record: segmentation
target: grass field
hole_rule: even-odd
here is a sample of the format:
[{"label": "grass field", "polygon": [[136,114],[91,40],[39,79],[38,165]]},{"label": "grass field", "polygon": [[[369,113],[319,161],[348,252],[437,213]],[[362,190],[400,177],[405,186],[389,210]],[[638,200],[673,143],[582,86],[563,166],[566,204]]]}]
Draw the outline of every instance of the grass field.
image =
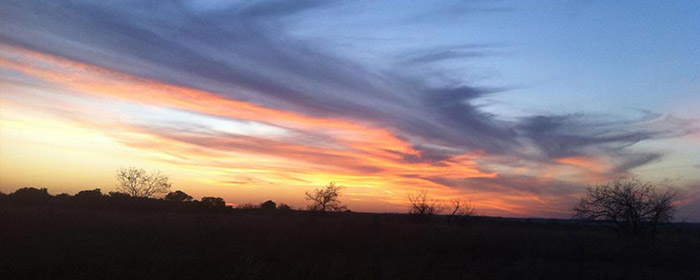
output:
[{"label": "grass field", "polygon": [[320,214],[298,211],[233,210],[222,212],[97,208],[69,208],[50,206],[32,206],[3,203],[0,207],[0,272],[3,279],[700,279],[700,228],[690,225],[667,226],[656,239],[619,237],[609,228],[561,221],[519,220],[476,217],[466,220],[449,222],[445,217],[435,217],[429,220],[416,220],[407,215],[391,214],[340,213]]}]

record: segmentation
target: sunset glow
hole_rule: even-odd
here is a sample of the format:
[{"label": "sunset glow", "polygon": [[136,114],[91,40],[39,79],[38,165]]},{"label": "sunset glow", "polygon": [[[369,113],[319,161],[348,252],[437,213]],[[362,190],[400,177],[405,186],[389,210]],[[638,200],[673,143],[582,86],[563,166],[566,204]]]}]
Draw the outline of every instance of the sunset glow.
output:
[{"label": "sunset glow", "polygon": [[[580,111],[560,111],[548,101],[542,103],[544,110],[513,101],[510,105],[496,88],[510,88],[499,81],[476,87],[465,74],[462,80],[447,82],[407,66],[386,70],[387,62],[368,63],[360,54],[332,50],[332,36],[323,44],[292,28],[279,31],[256,18],[218,16],[214,11],[176,5],[159,16],[142,16],[144,7],[94,7],[90,4],[77,4],[76,18],[66,19],[62,29],[48,6],[29,13],[27,7],[0,4],[0,82],[0,191],[7,193],[24,186],[46,187],[54,194],[96,188],[115,190],[114,170],[131,166],[168,173],[175,189],[182,190],[195,197],[218,196],[233,204],[257,203],[270,199],[303,208],[305,192],[333,181],[345,187],[341,199],[353,211],[406,212],[406,194],[425,190],[437,199],[468,198],[484,215],[566,217],[586,186],[630,174],[676,186],[683,194],[684,218],[700,219],[695,211],[700,203],[700,128],[698,116],[642,104],[624,113],[600,113],[582,104]],[[95,8],[107,17],[129,14],[132,20],[112,25],[109,20],[98,21],[86,15]],[[693,92],[680,97],[678,103],[699,101],[697,75]],[[313,18],[279,18],[304,25]],[[68,32],[69,28],[84,30],[85,34]],[[225,35],[207,33],[201,30],[218,30]],[[611,101],[619,109],[629,104]],[[162,19],[183,16],[166,24]],[[687,70],[700,75],[700,68]],[[692,59],[700,62],[696,51]]]}]

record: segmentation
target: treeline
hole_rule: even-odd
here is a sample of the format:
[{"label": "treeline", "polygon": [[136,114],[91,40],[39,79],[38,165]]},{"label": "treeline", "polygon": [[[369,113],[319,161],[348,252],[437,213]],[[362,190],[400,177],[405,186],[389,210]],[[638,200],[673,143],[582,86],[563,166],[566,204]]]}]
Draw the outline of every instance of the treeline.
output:
[{"label": "treeline", "polygon": [[278,205],[270,200],[257,205],[248,203],[235,208],[227,204],[222,197],[203,197],[199,200],[193,199],[193,197],[179,190],[166,194],[163,198],[143,197],[136,197],[123,192],[111,191],[106,194],[102,193],[101,189],[86,190],[80,191],[74,195],[65,194],[51,195],[46,188],[25,187],[8,194],[0,193],[0,204],[10,204],[36,207],[90,209],[99,209],[125,211],[183,211],[230,212],[236,210],[287,211],[293,210],[290,206],[285,204]]},{"label": "treeline", "polygon": [[[135,167],[128,168],[121,168],[116,171],[117,191],[111,191],[107,194],[103,194],[101,189],[83,190],[72,196],[64,193],[52,197],[46,188],[36,188],[30,187],[22,188],[8,195],[0,193],[0,202],[38,206],[42,205],[50,206],[93,208],[114,208],[120,210],[147,210],[180,209],[223,212],[235,210],[290,211],[294,209],[285,203],[278,204],[270,200],[258,204],[246,203],[234,208],[227,205],[222,197],[202,197],[201,200],[196,200],[191,196],[180,190],[169,192],[172,186],[168,176],[158,171],[149,172]],[[311,202],[305,209],[314,212],[334,212],[349,211],[346,206],[341,204],[339,198],[342,187],[332,182],[326,186],[305,193],[305,199]],[[154,197],[158,194],[165,195],[162,199]]]}]

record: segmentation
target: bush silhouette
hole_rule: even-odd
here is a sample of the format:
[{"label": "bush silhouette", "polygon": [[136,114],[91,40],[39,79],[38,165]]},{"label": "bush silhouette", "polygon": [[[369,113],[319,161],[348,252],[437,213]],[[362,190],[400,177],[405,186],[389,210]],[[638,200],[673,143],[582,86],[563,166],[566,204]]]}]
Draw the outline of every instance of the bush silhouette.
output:
[{"label": "bush silhouette", "polygon": [[84,190],[79,192],[74,196],[76,200],[81,201],[99,201],[103,196],[100,189],[98,187],[97,189],[89,190]]},{"label": "bush silhouette", "polygon": [[17,190],[13,193],[9,195],[9,198],[14,201],[29,204],[37,204],[46,203],[53,197],[47,192],[49,191],[45,188],[38,189],[33,187],[24,187],[26,188],[21,188]]},{"label": "bush silhouette", "polygon": [[250,210],[259,209],[260,207],[261,206],[250,203],[245,203],[237,206],[236,209],[246,210]]},{"label": "bush silhouette", "polygon": [[68,204],[72,202],[74,197],[70,195],[65,193],[62,193],[57,195],[52,198],[52,201],[57,204],[64,204],[62,205]]},{"label": "bush silhouette", "polygon": [[113,192],[109,192],[109,197],[113,200],[127,200],[133,198],[130,195],[122,192],[117,192],[111,191]]},{"label": "bush silhouette", "polygon": [[226,206],[225,203],[224,199],[223,199],[219,197],[202,197],[200,204],[208,208],[223,208]]},{"label": "bush silhouette", "polygon": [[271,200],[269,200],[260,204],[260,209],[268,211],[272,211],[277,209],[276,203]]},{"label": "bush silhouette", "polygon": [[165,197],[164,199],[168,201],[179,202],[187,202],[192,201],[193,197],[189,195],[182,191],[178,190],[177,191],[168,193]]},{"label": "bush silhouette", "polygon": [[284,203],[280,203],[277,207],[278,210],[283,211],[288,211],[292,210],[292,207],[289,205]]}]

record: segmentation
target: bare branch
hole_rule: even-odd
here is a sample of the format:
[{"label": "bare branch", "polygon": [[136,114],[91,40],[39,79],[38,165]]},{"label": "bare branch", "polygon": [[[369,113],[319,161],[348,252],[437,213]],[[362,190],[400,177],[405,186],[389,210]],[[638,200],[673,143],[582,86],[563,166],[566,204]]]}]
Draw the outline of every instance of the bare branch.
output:
[{"label": "bare branch", "polygon": [[133,197],[151,197],[159,193],[167,193],[171,186],[168,177],[157,171],[149,174],[144,169],[138,169],[134,167],[122,168],[116,171],[116,176],[118,183],[117,188]]},{"label": "bare branch", "polygon": [[417,193],[411,193],[407,195],[407,198],[410,203],[409,214],[426,217],[432,216],[438,214],[442,209],[442,208],[437,201],[429,197],[426,191],[422,191]]},{"label": "bare branch", "polygon": [[470,200],[465,200],[461,198],[457,198],[450,200],[449,208],[451,212],[450,213],[450,217],[461,216],[472,216],[476,214],[476,208],[472,204]]},{"label": "bare branch", "polygon": [[347,208],[346,206],[342,205],[338,198],[343,187],[335,184],[335,182],[330,182],[328,185],[320,189],[315,189],[314,191],[305,193],[305,199],[309,200],[313,203],[307,206],[308,210],[313,211],[325,212],[328,211],[334,211],[336,212],[346,210]]},{"label": "bare branch", "polygon": [[622,232],[633,235],[638,235],[650,229],[654,231],[659,223],[670,221],[673,217],[674,207],[672,203],[677,195],[676,190],[670,189],[660,193],[655,186],[649,183],[642,182],[635,178],[621,178],[611,182],[587,188],[587,195],[573,209],[575,213],[574,217],[587,220],[603,220],[612,221]]}]

